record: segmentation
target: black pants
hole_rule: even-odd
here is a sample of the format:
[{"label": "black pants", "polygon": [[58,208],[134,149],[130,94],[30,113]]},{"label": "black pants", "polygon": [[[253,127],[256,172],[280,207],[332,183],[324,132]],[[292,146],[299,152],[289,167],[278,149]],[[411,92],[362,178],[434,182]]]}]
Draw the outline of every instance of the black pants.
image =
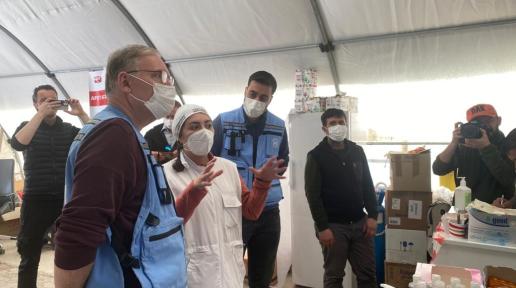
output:
[{"label": "black pants", "polygon": [[274,269],[276,256],[280,238],[281,228],[279,209],[277,206],[268,210],[263,211],[259,219],[255,221],[250,221],[243,218],[243,240],[248,253],[248,282],[250,288],[260,288],[269,287]]},{"label": "black pants", "polygon": [[344,271],[347,261],[349,260],[352,270],[355,274],[357,279],[358,288],[373,288],[378,287],[376,283],[376,271],[374,249],[374,238],[368,238],[364,236],[363,227],[365,223],[365,219],[352,224],[344,224],[330,223],[329,226],[333,233],[335,238],[335,242],[331,248],[322,247],[324,263],[324,288],[342,288],[343,277],[346,275]]},{"label": "black pants", "polygon": [[18,274],[18,288],[31,288],[36,287],[37,273],[40,260],[41,249],[44,243],[44,239],[46,232],[53,224],[61,212],[63,205],[63,199],[49,200],[41,200],[25,199],[22,203],[20,219],[20,229],[17,240],[17,244],[18,252],[21,257]]}]

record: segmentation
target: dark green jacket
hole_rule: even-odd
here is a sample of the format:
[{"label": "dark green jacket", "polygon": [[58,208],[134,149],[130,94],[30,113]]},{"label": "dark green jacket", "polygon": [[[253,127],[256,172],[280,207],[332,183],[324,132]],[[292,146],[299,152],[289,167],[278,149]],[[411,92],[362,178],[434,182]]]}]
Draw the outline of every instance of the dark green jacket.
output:
[{"label": "dark green jacket", "polygon": [[[511,199],[515,191],[514,182],[515,176],[514,167],[512,163],[502,151],[502,146],[505,138],[502,132],[498,132],[490,138],[491,145],[483,149],[474,149],[459,145],[450,163],[445,163],[437,157],[432,166],[434,173],[438,175],[445,175],[454,170],[456,177],[466,177],[467,186],[472,189],[472,199],[478,199],[487,203],[491,203],[503,194],[506,199]],[[459,185],[460,179],[456,178],[457,185]]]}]

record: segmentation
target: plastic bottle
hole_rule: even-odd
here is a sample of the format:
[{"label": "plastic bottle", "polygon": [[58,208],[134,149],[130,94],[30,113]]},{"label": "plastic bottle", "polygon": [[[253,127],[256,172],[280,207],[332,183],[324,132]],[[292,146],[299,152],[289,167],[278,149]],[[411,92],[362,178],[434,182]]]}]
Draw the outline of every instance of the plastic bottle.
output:
[{"label": "plastic bottle", "polygon": [[441,276],[438,274],[433,274],[431,275],[432,287],[436,287],[437,283],[437,282],[441,280]]},{"label": "plastic bottle", "polygon": [[466,182],[465,177],[458,177],[461,178],[460,185],[460,186],[456,188],[454,193],[455,201],[455,209],[457,212],[464,211],[468,204],[471,203],[471,190],[470,188],[466,186]]},{"label": "plastic bottle", "polygon": [[418,274],[413,274],[412,279],[412,283],[411,281],[408,285],[409,288],[415,288],[417,283],[421,282],[421,276]]},{"label": "plastic bottle", "polygon": [[459,278],[455,277],[451,277],[450,280],[450,284],[452,288],[459,288],[459,287],[461,284],[461,282]]}]

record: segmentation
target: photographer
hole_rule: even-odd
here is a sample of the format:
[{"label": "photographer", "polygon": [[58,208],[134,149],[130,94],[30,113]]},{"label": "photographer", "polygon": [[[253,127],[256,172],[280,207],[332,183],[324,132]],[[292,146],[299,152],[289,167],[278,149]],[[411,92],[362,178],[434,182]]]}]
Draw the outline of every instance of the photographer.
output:
[{"label": "photographer", "polygon": [[21,257],[18,275],[18,287],[36,287],[37,273],[43,240],[48,229],[60,215],[64,199],[64,184],[65,168],[69,147],[80,129],[66,122],[56,115],[59,109],[69,114],[77,116],[85,123],[90,120],[77,99],[64,100],[58,100],[55,88],[49,85],[42,85],[35,88],[32,96],[33,104],[37,112],[30,121],[21,123],[11,140],[11,146],[18,151],[23,151],[25,179],[24,193],[20,217],[21,226],[17,239],[18,251]]},{"label": "photographer", "polygon": [[[507,199],[511,199],[514,193],[514,168],[512,163],[502,151],[505,138],[503,133],[498,129],[501,119],[492,105],[486,104],[477,104],[466,111],[467,124],[456,123],[451,143],[437,157],[433,164],[433,172],[438,175],[444,175],[454,170],[456,177],[465,177],[468,186],[472,191],[472,200],[478,199],[484,202],[491,203],[502,195]],[[459,185],[459,179],[456,178],[456,184]]]}]

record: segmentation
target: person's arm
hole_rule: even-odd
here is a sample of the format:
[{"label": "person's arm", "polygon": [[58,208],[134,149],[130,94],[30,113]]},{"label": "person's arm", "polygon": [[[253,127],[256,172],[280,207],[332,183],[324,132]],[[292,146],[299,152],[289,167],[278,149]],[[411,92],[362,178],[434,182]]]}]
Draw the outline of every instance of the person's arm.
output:
[{"label": "person's arm", "polygon": [[363,177],[361,190],[362,190],[365,208],[368,214],[368,218],[377,219],[378,214],[377,207],[376,194],[374,186],[368,165],[367,159],[364,150],[360,149],[361,154],[363,171],[362,172]]},{"label": "person's arm", "polygon": [[216,156],[220,156],[221,155],[224,143],[223,142],[224,135],[223,134],[223,130],[222,123],[220,115],[219,115],[213,120],[212,124],[214,129],[214,136],[213,145],[211,151],[212,154]]},{"label": "person's arm", "polygon": [[306,159],[305,172],[305,192],[308,202],[310,210],[318,232],[324,231],[329,228],[328,219],[326,211],[322,200],[321,193],[321,186],[322,188],[320,168],[317,162],[310,153],[308,154]]},{"label": "person's arm", "polygon": [[246,185],[240,176],[240,181],[242,193],[241,195],[242,199],[242,213],[243,217],[249,220],[257,220],[260,216],[265,206],[265,201],[267,197],[269,188],[271,187],[271,181],[267,181],[261,180],[254,178],[252,192],[250,192]]},{"label": "person's arm", "polygon": [[462,137],[460,133],[459,123],[457,122],[454,129],[452,133],[452,140],[442,152],[437,156],[432,165],[432,169],[434,174],[442,176],[447,174],[452,171],[454,171],[457,167],[457,151],[459,147],[460,140]]},{"label": "person's arm", "polygon": [[289,162],[289,153],[288,138],[286,129],[285,127],[283,134],[282,141],[280,145],[278,155],[278,159],[282,159],[286,162],[284,162],[284,167],[287,167]]},{"label": "person's arm", "polygon": [[223,173],[223,170],[212,171],[213,168],[217,159],[218,158],[214,158],[208,162],[208,163],[202,174],[198,177],[190,182],[189,184],[177,198],[175,202],[177,214],[183,218],[186,224],[193,214],[196,208],[207,194],[208,192],[207,187],[212,185],[212,181]]},{"label": "person's arm", "polygon": [[81,268],[74,270],[65,270],[58,267],[54,265],[54,280],[55,288],[83,288],[91,272],[93,266],[93,262]]},{"label": "person's arm", "polygon": [[362,165],[363,169],[362,174],[363,176],[362,181],[362,185],[361,189],[363,194],[364,204],[366,210],[368,214],[366,222],[364,226],[363,231],[367,237],[373,237],[376,235],[377,225],[378,210],[377,209],[376,194],[368,165],[367,159],[364,150],[360,149],[361,156],[363,164]]},{"label": "person's arm", "polygon": [[145,161],[131,127],[123,120],[112,120],[101,123],[85,140],[78,152],[74,168],[74,175],[71,200],[63,207],[62,213],[56,222],[55,251],[55,287],[82,287],[91,269],[87,267],[95,261],[96,249],[106,241],[106,229],[113,224],[128,193],[144,193],[145,189]]},{"label": "person's arm", "polygon": [[36,114],[32,117],[30,121],[19,130],[13,137],[18,142],[14,145],[18,144],[26,146],[31,143],[32,139],[35,134],[41,123],[46,117],[51,115],[56,112],[60,106],[60,102],[49,99],[47,99],[38,106],[38,110]]},{"label": "person's arm", "polygon": [[261,167],[257,169],[253,167],[249,168],[250,172],[254,174],[253,189],[251,193],[244,183],[242,178],[240,178],[241,185],[242,211],[244,217],[250,220],[257,220],[259,217],[265,205],[265,201],[267,197],[267,192],[271,185],[272,180],[286,178],[281,175],[285,172],[284,161],[271,158]]},{"label": "person's arm", "polygon": [[[489,170],[491,174],[501,185],[505,187],[509,187],[514,186],[514,181],[515,177],[514,166],[512,162],[508,158],[504,156],[496,146],[491,144],[486,147],[480,150],[481,159],[485,163]],[[508,199],[512,198],[513,195],[504,195]]]}]

